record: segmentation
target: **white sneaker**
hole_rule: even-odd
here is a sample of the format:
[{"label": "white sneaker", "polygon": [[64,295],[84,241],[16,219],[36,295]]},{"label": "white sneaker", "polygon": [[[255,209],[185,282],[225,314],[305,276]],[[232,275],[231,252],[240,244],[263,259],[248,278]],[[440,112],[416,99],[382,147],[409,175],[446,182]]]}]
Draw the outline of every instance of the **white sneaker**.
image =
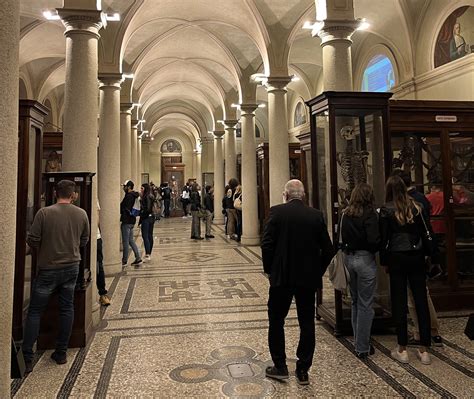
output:
[{"label": "white sneaker", "polygon": [[145,255],[144,260],[146,262],[150,262],[151,260],[151,255]]},{"label": "white sneaker", "polygon": [[431,358],[428,352],[427,351],[423,352],[422,352],[418,349],[416,353],[417,356],[421,363],[425,365],[430,365],[431,363]]},{"label": "white sneaker", "polygon": [[399,347],[397,346],[391,353],[391,357],[400,362],[401,363],[405,363],[405,364],[409,362],[409,359],[407,351],[405,350],[401,352],[399,352]]}]

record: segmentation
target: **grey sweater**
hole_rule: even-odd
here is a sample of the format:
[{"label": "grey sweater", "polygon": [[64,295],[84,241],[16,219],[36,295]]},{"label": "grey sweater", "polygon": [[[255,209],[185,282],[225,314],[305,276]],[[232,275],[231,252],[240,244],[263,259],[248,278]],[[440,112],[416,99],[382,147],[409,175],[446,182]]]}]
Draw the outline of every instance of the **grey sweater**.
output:
[{"label": "grey sweater", "polygon": [[80,252],[80,247],[84,247],[89,240],[90,231],[89,222],[86,212],[82,209],[72,204],[54,204],[54,205],[39,209],[35,217],[27,238],[27,243],[32,247],[38,249],[38,267],[41,269],[57,269],[79,263],[81,259]]}]

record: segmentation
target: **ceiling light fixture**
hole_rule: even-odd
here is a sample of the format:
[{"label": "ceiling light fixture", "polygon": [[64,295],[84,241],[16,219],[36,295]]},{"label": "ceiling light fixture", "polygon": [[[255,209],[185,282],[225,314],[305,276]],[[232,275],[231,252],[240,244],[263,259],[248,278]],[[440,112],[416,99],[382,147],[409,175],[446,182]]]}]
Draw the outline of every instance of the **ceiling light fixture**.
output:
[{"label": "ceiling light fixture", "polygon": [[359,23],[359,26],[355,29],[359,31],[366,30],[370,27],[370,23],[364,18],[360,19],[358,19]]},{"label": "ceiling light fixture", "polygon": [[300,78],[298,76],[294,75],[292,75],[291,81],[294,82],[300,81]]},{"label": "ceiling light fixture", "polygon": [[313,23],[306,21],[303,26],[303,29],[307,29],[312,31],[311,33],[312,37],[313,37],[317,36],[324,26],[324,22],[322,21],[317,21]]},{"label": "ceiling light fixture", "polygon": [[58,12],[53,13],[53,12],[48,10],[43,12],[43,16],[48,20],[60,20],[60,16],[56,13]]},{"label": "ceiling light fixture", "polygon": [[258,103],[258,108],[265,108],[266,106],[266,104],[264,103],[260,103],[259,105]]},{"label": "ceiling light fixture", "polygon": [[112,22],[120,21],[121,19],[120,14],[118,13],[114,13],[112,14],[106,14],[105,17],[107,21]]}]

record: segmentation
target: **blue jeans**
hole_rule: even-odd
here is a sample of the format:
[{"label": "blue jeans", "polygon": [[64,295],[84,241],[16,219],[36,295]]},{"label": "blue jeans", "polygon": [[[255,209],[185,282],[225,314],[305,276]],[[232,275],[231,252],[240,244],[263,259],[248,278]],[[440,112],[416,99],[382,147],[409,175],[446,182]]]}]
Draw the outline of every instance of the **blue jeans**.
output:
[{"label": "blue jeans", "polygon": [[374,315],[373,304],[376,285],[376,268],[375,255],[367,251],[356,251],[354,252],[345,254],[345,263],[350,275],[350,289],[352,300],[352,314],[351,314],[355,345],[355,351],[361,353],[370,351],[370,338],[372,323]]},{"label": "blue jeans", "polygon": [[58,291],[59,295],[59,333],[56,344],[56,351],[65,353],[67,349],[69,340],[71,334],[74,318],[74,293],[79,270],[79,266],[77,265],[61,269],[40,270],[38,275],[33,282],[33,288],[25,326],[23,343],[22,347],[25,361],[32,361],[33,355],[33,346],[38,337],[40,328],[40,319],[43,312],[47,307],[51,295],[54,291]]},{"label": "blue jeans", "polygon": [[134,224],[127,224],[121,223],[121,229],[123,249],[122,264],[127,264],[128,262],[129,250],[129,246],[131,246],[135,256],[136,261],[141,259],[140,252],[134,240],[133,233]]},{"label": "blue jeans", "polygon": [[154,221],[155,223],[154,217],[147,217],[147,218],[141,221],[141,228],[142,236],[144,243],[145,251],[146,255],[151,255],[153,248],[154,241],[153,237]]}]

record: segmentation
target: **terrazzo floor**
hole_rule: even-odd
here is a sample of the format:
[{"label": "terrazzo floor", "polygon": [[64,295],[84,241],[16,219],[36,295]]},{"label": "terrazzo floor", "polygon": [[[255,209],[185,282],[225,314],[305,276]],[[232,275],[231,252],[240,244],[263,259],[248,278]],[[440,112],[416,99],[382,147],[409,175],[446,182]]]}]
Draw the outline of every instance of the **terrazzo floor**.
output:
[{"label": "terrazzo floor", "polygon": [[310,377],[311,385],[304,387],[298,385],[293,374],[296,348],[299,332],[294,304],[286,322],[287,354],[289,358],[290,379],[285,384],[264,378],[265,367],[271,363],[267,347],[267,308],[268,282],[262,272],[260,249],[255,247],[248,248],[226,239],[221,226],[214,226],[215,239],[197,242],[190,240],[190,219],[164,219],[155,225],[155,246],[152,261],[137,269],[128,266],[119,276],[107,279],[113,303],[103,311],[103,318],[88,347],[69,351],[67,364],[59,366],[50,360],[50,351],[38,353],[34,371],[26,379],[12,381],[12,395],[16,398],[204,398],[227,397],[245,398],[278,397],[298,398],[303,397],[334,398],[351,397],[392,398],[474,398],[474,344],[462,333],[467,317],[451,313],[440,319],[445,346],[432,349],[433,365],[424,367],[416,358],[414,348],[410,349],[410,365],[401,365],[390,358],[390,350],[395,344],[394,335],[374,336],[376,354],[364,362],[354,356],[351,337],[336,338],[324,321],[317,321],[317,346]]}]

